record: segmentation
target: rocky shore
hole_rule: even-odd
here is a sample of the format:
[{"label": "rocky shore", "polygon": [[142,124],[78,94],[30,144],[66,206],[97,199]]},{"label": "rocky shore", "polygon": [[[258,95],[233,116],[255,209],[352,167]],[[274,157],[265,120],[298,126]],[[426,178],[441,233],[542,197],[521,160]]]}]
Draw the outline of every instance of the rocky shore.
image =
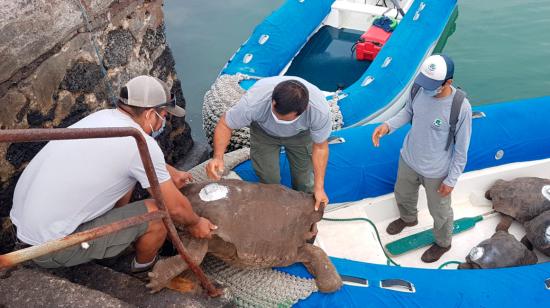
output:
[{"label": "rocky shore", "polygon": [[[96,110],[113,107],[113,99],[122,85],[135,76],[145,74],[153,75],[167,82],[181,107],[185,107],[185,101],[172,54],[166,41],[162,0],[0,0],[0,93],[0,129],[55,128],[67,127]],[[90,264],[67,271],[52,272],[24,266],[11,273],[0,273],[0,307],[48,307],[52,306],[115,307],[153,307],[155,302],[171,306],[217,306],[202,295],[190,296],[168,291],[154,297],[146,297],[147,292],[142,282],[124,274],[96,264]],[[14,242],[11,224],[8,218],[16,182],[24,168],[45,143],[0,143],[0,255],[12,251]],[[189,168],[206,158],[204,145],[194,147],[189,126],[185,119],[172,117],[159,141],[169,163]],[[92,280],[83,281],[87,277],[96,277]],[[109,285],[109,281],[118,283]]]},{"label": "rocky shore", "polygon": [[[180,81],[176,74],[174,60],[165,36],[161,0],[144,1],[136,0],[117,1],[111,0],[42,0],[36,1],[14,0],[1,0],[0,13],[0,111],[0,129],[29,128],[48,128],[67,127],[96,110],[112,107],[111,97],[116,96],[121,85],[136,75],[145,74],[156,76],[167,82],[181,106],[186,107]],[[0,148],[0,217],[8,216],[15,184],[24,167],[45,143],[1,143]],[[177,163],[193,146],[189,125],[184,120],[173,117],[160,141],[170,163]],[[5,243],[0,243],[1,253],[12,248]]]}]

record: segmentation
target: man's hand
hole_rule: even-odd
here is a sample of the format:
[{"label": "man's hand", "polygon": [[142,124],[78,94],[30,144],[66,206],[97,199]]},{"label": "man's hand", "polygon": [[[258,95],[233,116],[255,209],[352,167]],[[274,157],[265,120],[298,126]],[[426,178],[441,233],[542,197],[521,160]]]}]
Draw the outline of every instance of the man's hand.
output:
[{"label": "man's hand", "polygon": [[208,164],[207,163],[206,170],[207,174],[210,179],[219,180],[220,180],[222,175],[223,175],[224,169],[224,163],[223,159],[217,158],[212,158]]},{"label": "man's hand", "polygon": [[205,238],[210,239],[211,237],[211,233],[212,231],[217,229],[217,226],[213,224],[207,219],[203,217],[200,217],[198,221],[198,222],[193,225],[187,227],[192,236],[196,238],[201,238],[199,239]]},{"label": "man's hand", "polygon": [[452,192],[454,188],[446,185],[442,183],[437,191],[442,197],[446,197],[447,196]]},{"label": "man's hand", "polygon": [[172,180],[177,188],[180,189],[191,181],[192,181],[192,177],[191,173],[179,170],[178,170],[171,175],[172,176]]},{"label": "man's hand", "polygon": [[315,203],[315,208],[314,206],[315,211],[318,211],[320,207],[320,206],[322,202],[325,206],[328,205],[329,199],[328,201],[328,197],[325,192],[324,189],[317,189],[314,191]]},{"label": "man's hand", "polygon": [[390,129],[388,124],[386,123],[384,123],[380,125],[374,130],[372,137],[372,140],[373,144],[375,147],[379,147],[379,144],[380,138],[389,133]]}]

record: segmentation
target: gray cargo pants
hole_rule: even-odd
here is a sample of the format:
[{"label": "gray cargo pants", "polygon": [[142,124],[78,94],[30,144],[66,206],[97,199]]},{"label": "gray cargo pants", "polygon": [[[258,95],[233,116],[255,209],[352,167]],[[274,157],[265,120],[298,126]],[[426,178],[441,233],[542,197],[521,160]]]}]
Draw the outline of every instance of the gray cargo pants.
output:
[{"label": "gray cargo pants", "polygon": [[400,214],[401,219],[406,222],[412,222],[416,220],[418,211],[417,208],[419,185],[424,186],[426,193],[429,211],[434,221],[434,235],[436,244],[442,247],[448,247],[451,243],[453,224],[453,211],[451,205],[451,194],[446,197],[441,197],[437,190],[445,178],[432,179],[434,178],[427,178],[419,174],[411,168],[400,157],[397,180],[394,193]]},{"label": "gray cargo pants", "polygon": [[289,161],[292,181],[292,188],[295,190],[312,193],[314,183],[312,157],[312,139],[309,131],[303,131],[292,137],[275,137],[266,133],[257,123],[253,122],[250,127],[250,138],[251,148],[250,152],[253,168],[261,183],[272,184],[279,184],[281,180],[280,174],[279,161],[280,148],[284,145],[286,154]]}]

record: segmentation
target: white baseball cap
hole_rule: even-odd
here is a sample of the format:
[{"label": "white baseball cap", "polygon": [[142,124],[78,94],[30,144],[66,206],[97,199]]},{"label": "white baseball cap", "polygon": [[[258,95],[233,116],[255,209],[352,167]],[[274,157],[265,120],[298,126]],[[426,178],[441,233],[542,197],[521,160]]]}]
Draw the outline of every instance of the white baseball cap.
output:
[{"label": "white baseball cap", "polygon": [[447,80],[453,78],[454,72],[454,62],[448,56],[444,55],[432,55],[425,60],[420,68],[420,72],[414,82],[419,85],[423,88],[430,91],[436,90],[440,86]]},{"label": "white baseball cap", "polygon": [[150,76],[143,75],[134,78],[127,82],[125,86],[127,88],[128,98],[120,98],[126,105],[147,108],[163,107],[171,114],[177,117],[183,117],[185,114],[185,110],[177,105],[176,98],[171,96],[168,86],[158,78]]}]

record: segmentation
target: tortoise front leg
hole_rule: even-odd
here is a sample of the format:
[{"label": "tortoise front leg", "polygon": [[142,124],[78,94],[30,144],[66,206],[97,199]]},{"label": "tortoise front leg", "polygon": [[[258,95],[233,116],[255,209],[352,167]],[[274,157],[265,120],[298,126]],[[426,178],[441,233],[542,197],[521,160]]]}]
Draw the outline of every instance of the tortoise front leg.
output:
[{"label": "tortoise front leg", "polygon": [[306,244],[298,249],[298,260],[302,262],[308,270],[315,278],[318,289],[322,292],[328,293],[338,291],[342,285],[342,281],[334,266],[325,252],[320,248],[310,244]]},{"label": "tortoise front leg", "polygon": [[528,240],[526,235],[521,239],[521,243],[528,249],[525,253],[525,257],[521,260],[521,265],[537,264],[538,261],[539,263],[539,259],[533,250],[533,245],[529,239]]},{"label": "tortoise front leg", "polygon": [[[174,256],[160,260],[156,263],[152,271],[148,273],[150,281],[146,286],[147,288],[151,289],[151,293],[155,293],[166,287],[172,279],[176,277],[183,272],[188,269],[188,265],[179,254]],[[192,239],[184,240],[183,242],[189,255],[196,264],[200,264],[208,250],[208,241],[203,239]]]},{"label": "tortoise front leg", "polygon": [[502,215],[501,213],[502,217],[498,225],[496,226],[495,231],[495,232],[502,231],[508,232],[508,230],[510,227],[513,221],[513,218],[510,216],[503,214]]},{"label": "tortoise front leg", "polygon": [[528,236],[524,236],[521,240],[521,242],[528,250],[532,251],[534,248],[532,244],[527,237]]}]

